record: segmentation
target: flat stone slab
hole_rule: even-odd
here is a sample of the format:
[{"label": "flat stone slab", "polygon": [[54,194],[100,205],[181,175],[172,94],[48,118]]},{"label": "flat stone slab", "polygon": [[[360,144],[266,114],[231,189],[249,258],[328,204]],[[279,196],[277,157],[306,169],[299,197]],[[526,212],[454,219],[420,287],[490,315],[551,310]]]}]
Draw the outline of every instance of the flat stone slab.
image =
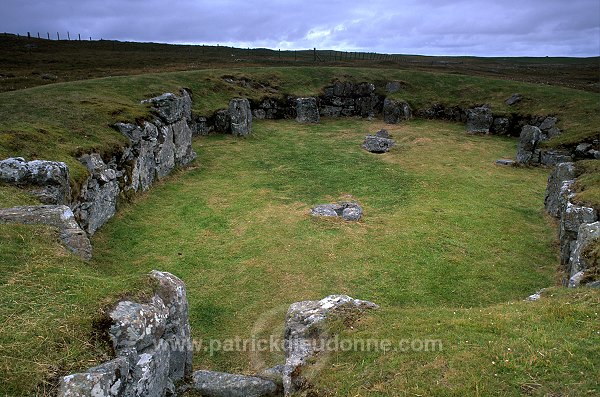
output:
[{"label": "flat stone slab", "polygon": [[69,250],[85,260],[91,259],[92,253],[92,247],[87,235],[79,226],[74,217],[73,213],[69,207],[65,205],[40,205],[38,206],[26,206],[0,209],[0,224],[5,223],[30,224],[41,224],[56,227],[59,229],[61,241]]},{"label": "flat stone slab", "polygon": [[352,202],[339,202],[341,203],[324,204],[318,205],[312,208],[310,212],[312,216],[325,217],[340,217],[348,221],[357,221],[361,219],[363,213],[362,208],[358,203]]},{"label": "flat stone slab", "polygon": [[258,377],[202,370],[193,373],[193,389],[198,392],[203,396],[210,397],[267,397],[281,395],[280,391],[276,384],[272,381]]}]

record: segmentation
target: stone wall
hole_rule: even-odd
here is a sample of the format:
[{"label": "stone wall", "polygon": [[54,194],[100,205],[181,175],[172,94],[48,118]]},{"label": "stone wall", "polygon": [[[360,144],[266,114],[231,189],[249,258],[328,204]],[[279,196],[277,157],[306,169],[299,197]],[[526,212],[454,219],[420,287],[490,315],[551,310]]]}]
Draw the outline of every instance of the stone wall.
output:
[{"label": "stone wall", "polygon": [[571,162],[557,164],[549,177],[545,197],[545,207],[548,213],[559,220],[560,265],[566,275],[563,284],[572,287],[579,286],[583,280],[595,285],[598,280],[586,280],[586,271],[591,267],[584,253],[589,244],[600,242],[600,224],[597,211],[593,208],[578,204],[573,202],[574,196],[573,185],[575,181],[575,165]]},{"label": "stone wall", "polygon": [[136,192],[148,190],[153,183],[169,174],[176,166],[185,166],[195,159],[196,155],[192,149],[192,131],[189,125],[192,119],[191,108],[192,103],[191,96],[186,90],[182,90],[180,96],[168,93],[142,102],[151,105],[155,116],[153,120],[136,124],[118,123],[115,127],[130,140],[130,144],[121,153],[109,159],[104,159],[95,153],[83,155],[79,160],[86,166],[90,175],[81,188],[80,193],[73,205],[73,211],[80,225],[91,236],[116,213],[119,198]]},{"label": "stone wall", "polygon": [[85,397],[89,396],[102,397],[162,397],[176,394],[176,385],[192,375],[192,357],[193,349],[188,318],[188,305],[185,286],[181,280],[167,272],[153,271],[150,276],[157,282],[156,291],[150,302],[144,303],[121,301],[109,314],[112,325],[108,332],[117,357],[85,372],[65,376],[60,380],[58,397]]}]

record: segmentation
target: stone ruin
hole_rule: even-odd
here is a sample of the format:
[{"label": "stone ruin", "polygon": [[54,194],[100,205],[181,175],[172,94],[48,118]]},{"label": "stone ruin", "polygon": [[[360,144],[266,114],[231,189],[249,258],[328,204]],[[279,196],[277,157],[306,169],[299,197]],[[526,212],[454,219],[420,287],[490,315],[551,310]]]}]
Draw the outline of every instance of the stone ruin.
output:
[{"label": "stone ruin", "polygon": [[305,301],[292,304],[286,315],[284,332],[285,362],[256,375],[233,374],[206,370],[192,371],[193,345],[189,323],[187,293],[183,281],[169,273],[153,270],[150,275],[157,285],[153,297],[147,302],[120,301],[109,313],[110,325],[108,332],[116,358],[85,371],[60,378],[58,397],[165,397],[192,390],[206,397],[262,397],[287,396],[301,390],[305,382],[302,372],[322,352],[321,348],[333,337],[325,325],[328,320],[339,318],[355,318],[364,314],[366,310],[378,309],[377,305],[371,302],[354,299],[346,295],[331,295],[319,301]]},{"label": "stone ruin", "polygon": [[388,131],[384,129],[378,131],[375,135],[367,135],[364,140],[362,147],[366,150],[370,152],[379,154],[388,152],[395,144],[395,140],[391,139]]}]

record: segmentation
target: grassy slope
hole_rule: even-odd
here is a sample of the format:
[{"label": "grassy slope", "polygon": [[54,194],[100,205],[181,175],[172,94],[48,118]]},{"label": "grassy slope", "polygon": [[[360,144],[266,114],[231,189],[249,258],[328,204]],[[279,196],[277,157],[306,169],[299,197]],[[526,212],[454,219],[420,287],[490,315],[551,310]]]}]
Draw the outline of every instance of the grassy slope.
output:
[{"label": "grassy slope", "polygon": [[[0,94],[0,157],[19,155],[28,158],[45,158],[67,162],[71,168],[74,180],[80,182],[85,176],[85,169],[73,158],[83,152],[98,151],[109,155],[126,140],[110,127],[115,122],[133,120],[148,117],[148,109],[139,103],[143,99],[168,91],[177,92],[180,87],[188,87],[194,92],[194,111],[207,115],[220,108],[226,107],[229,99],[235,96],[244,96],[257,99],[269,95],[267,91],[228,84],[221,79],[223,75],[243,76],[275,86],[281,95],[315,95],[335,78],[359,81],[377,81],[380,90],[386,82],[395,79],[406,81],[408,89],[393,96],[408,100],[415,109],[435,102],[466,107],[484,103],[490,103],[496,113],[523,112],[540,115],[555,114],[560,118],[559,126],[567,132],[551,142],[553,146],[570,145],[597,136],[600,119],[598,111],[598,94],[557,87],[541,86],[474,77],[436,74],[395,70],[374,69],[312,68],[258,68],[151,74],[128,77],[118,77],[59,84]],[[522,92],[527,98],[513,108],[507,107],[502,101],[515,92]]]}]

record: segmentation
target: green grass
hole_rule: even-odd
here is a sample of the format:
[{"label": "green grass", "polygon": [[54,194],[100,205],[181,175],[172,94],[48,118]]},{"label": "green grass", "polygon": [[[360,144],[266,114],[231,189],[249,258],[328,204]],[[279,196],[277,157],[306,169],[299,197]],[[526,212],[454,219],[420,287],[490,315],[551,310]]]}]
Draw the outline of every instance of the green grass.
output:
[{"label": "green grass", "polygon": [[[71,169],[75,194],[88,173],[76,159],[81,154],[96,151],[108,158],[126,143],[126,139],[111,127],[117,122],[129,122],[150,117],[148,107],[140,104],[141,100],[166,92],[178,92],[182,86],[193,90],[195,114],[209,115],[217,109],[225,108],[232,97],[241,96],[257,100],[266,96],[307,95],[318,95],[325,86],[335,79],[357,81],[375,81],[381,94],[387,81],[401,80],[406,83],[407,89],[391,96],[407,100],[415,110],[436,103],[467,107],[489,102],[497,114],[517,113],[542,115],[553,114],[560,118],[559,126],[565,130],[564,134],[552,140],[549,146],[571,146],[584,140],[590,140],[597,136],[600,119],[598,111],[598,94],[564,88],[535,85],[485,78],[389,69],[327,68],[251,68],[168,73],[109,78],[57,84],[11,92],[0,93],[0,157],[17,156],[65,161]],[[249,78],[269,85],[277,90],[277,95],[265,89],[245,87],[227,83],[222,79],[226,75]],[[511,109],[502,102],[514,92],[522,92],[526,99]]]},{"label": "green grass", "polygon": [[[3,248],[0,294],[6,303],[0,310],[0,366],[4,374],[0,394],[30,395],[52,384],[51,377],[90,367],[107,357],[107,347],[95,334],[94,322],[101,318],[103,307],[128,291],[139,289],[143,275],[152,269],[167,270],[182,278],[187,286],[193,337],[205,340],[280,334],[288,304],[340,292],[377,302],[383,307],[356,330],[363,335],[397,338],[424,334],[440,337],[448,347],[441,358],[410,353],[389,361],[388,356],[333,356],[336,364],[323,381],[342,396],[358,390],[368,395],[402,395],[423,389],[437,394],[427,375],[451,366],[450,393],[482,388],[482,396],[501,383],[505,395],[516,395],[526,373],[538,374],[526,342],[543,340],[544,367],[551,369],[540,378],[554,386],[571,378],[576,395],[582,395],[591,387],[588,378],[595,359],[592,341],[554,351],[549,346],[562,344],[567,337],[594,336],[584,326],[597,312],[597,292],[584,293],[586,304],[577,304],[581,292],[561,291],[556,299],[561,308],[574,299],[575,314],[543,302],[542,307],[517,303],[527,295],[554,283],[557,258],[552,225],[542,208],[547,170],[496,166],[493,160],[515,153],[514,140],[465,134],[463,125],[418,121],[388,128],[399,144],[387,155],[371,155],[360,148],[363,136],[385,126],[381,123],[352,120],[325,121],[318,125],[300,125],[293,122],[255,122],[253,136],[245,140],[223,135],[197,139],[194,146],[200,156],[194,168],[174,175],[122,208],[118,215],[93,237],[94,258],[89,264],[79,261],[58,244],[54,230],[27,226],[0,226]],[[195,353],[195,368],[251,372],[282,361],[282,354],[255,354],[244,352]],[[350,197],[362,203],[366,216],[359,224],[313,219],[307,213],[312,205]],[[488,360],[514,345],[518,368],[500,371],[500,379],[491,378]],[[367,384],[383,383],[374,389],[356,388],[356,374],[362,374]],[[581,360],[570,360],[567,349]],[[489,322],[503,324],[497,330]]]}]

